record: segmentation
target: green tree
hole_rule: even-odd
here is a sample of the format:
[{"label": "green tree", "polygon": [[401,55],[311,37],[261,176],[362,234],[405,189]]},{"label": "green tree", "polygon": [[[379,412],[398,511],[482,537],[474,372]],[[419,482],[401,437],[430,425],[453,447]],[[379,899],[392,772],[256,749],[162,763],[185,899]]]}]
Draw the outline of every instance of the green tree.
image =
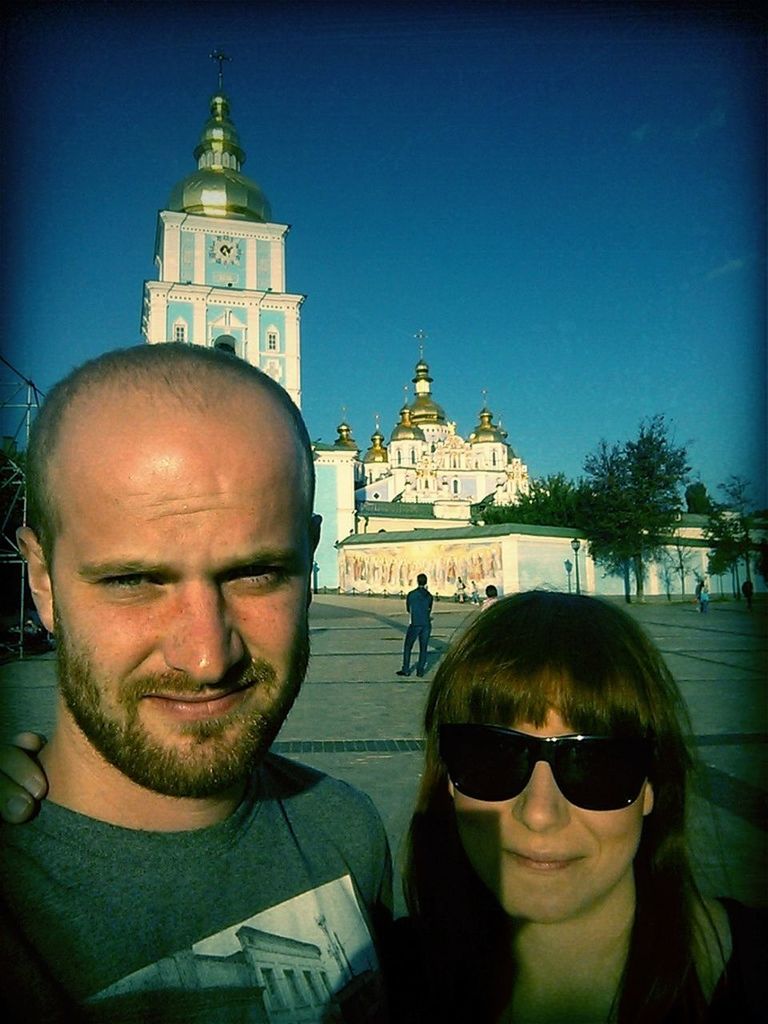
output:
[{"label": "green tree", "polygon": [[682,509],[681,490],[689,471],[686,447],[674,444],[663,415],[657,415],[641,422],[637,439],[610,445],[603,439],[595,452],[587,456],[584,466],[587,475],[580,507],[580,526],[589,543],[590,554],[610,572],[623,575],[625,583],[625,599],[630,602],[630,568],[634,575],[637,598],[643,600],[646,568],[649,559],[660,553],[675,525]]},{"label": "green tree", "polygon": [[715,505],[709,515],[707,523],[704,529],[704,536],[711,546],[708,562],[709,573],[714,576],[722,576],[730,571],[734,596],[739,597],[738,572],[738,564],[741,557],[741,546],[739,540],[737,523],[732,513],[724,505]]},{"label": "green tree", "polygon": [[755,565],[756,570],[762,578],[765,584],[768,585],[768,541],[762,539],[758,544]]},{"label": "green tree", "polygon": [[706,487],[700,480],[689,485],[685,491],[685,495],[688,513],[702,515],[706,515],[712,510],[712,502],[707,492]]},{"label": "green tree", "polygon": [[749,482],[740,476],[732,475],[727,482],[719,485],[719,489],[724,495],[727,501],[713,504],[704,533],[713,550],[709,558],[709,570],[714,575],[721,575],[731,570],[734,596],[740,599],[739,574],[739,563],[743,563],[747,579],[752,580],[751,564],[754,547],[752,536],[755,524],[755,514],[751,507]]},{"label": "green tree", "polygon": [[483,520],[489,524],[508,522],[577,528],[579,516],[580,487],[561,472],[532,481],[528,495],[521,495],[515,504],[504,506],[490,505],[483,510]]},{"label": "green tree", "polygon": [[680,583],[680,588],[682,599],[686,597],[686,577],[690,570],[693,559],[693,552],[684,542],[679,531],[675,531],[674,537],[670,538],[669,545],[662,549],[660,560],[662,568],[662,575],[666,588],[667,596],[671,601],[671,587],[673,577],[677,577]]}]

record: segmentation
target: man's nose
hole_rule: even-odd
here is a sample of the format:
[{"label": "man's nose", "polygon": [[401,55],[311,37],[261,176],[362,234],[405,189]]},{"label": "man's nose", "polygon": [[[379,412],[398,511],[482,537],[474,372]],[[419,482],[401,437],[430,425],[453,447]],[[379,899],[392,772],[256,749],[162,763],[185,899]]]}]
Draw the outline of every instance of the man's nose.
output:
[{"label": "man's nose", "polygon": [[540,760],[536,765],[525,789],[514,801],[512,812],[530,831],[541,832],[559,828],[568,821],[570,814],[570,805],[557,786],[549,764]]},{"label": "man's nose", "polygon": [[218,683],[231,667],[240,661],[245,653],[245,646],[231,619],[231,614],[218,587],[211,585],[191,585],[179,593],[164,640],[163,653],[167,668],[183,672],[200,685]]}]

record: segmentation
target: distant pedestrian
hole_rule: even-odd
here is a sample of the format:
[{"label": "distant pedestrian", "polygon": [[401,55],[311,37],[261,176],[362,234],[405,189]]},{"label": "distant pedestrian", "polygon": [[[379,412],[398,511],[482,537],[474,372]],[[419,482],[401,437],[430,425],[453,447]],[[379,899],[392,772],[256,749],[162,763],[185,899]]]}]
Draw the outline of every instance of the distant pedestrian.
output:
[{"label": "distant pedestrian", "polygon": [[748,609],[750,612],[752,609],[752,605],[754,589],[753,583],[751,579],[746,579],[741,586],[741,590],[746,600]]},{"label": "distant pedestrian", "polygon": [[704,580],[700,579],[697,582],[695,589],[695,602],[697,605],[700,612],[701,610],[701,595],[704,584]]},{"label": "distant pedestrian", "polygon": [[490,584],[486,586],[485,591],[486,596],[482,603],[481,610],[485,610],[492,605],[498,600],[498,591],[495,585]]},{"label": "distant pedestrian", "polygon": [[470,599],[472,604],[479,605],[481,602],[481,600],[476,581],[471,581],[471,594]]},{"label": "distant pedestrian", "polygon": [[466,589],[466,585],[460,576],[459,578],[458,576],[456,584],[456,601],[459,603],[464,603],[466,598],[465,595]]},{"label": "distant pedestrian", "polygon": [[699,596],[699,605],[701,613],[706,614],[708,611],[710,597],[707,586],[703,582]]},{"label": "distant pedestrian", "polygon": [[407,629],[404,643],[402,668],[396,672],[397,676],[410,676],[410,663],[412,648],[417,639],[419,643],[419,652],[416,671],[417,677],[423,677],[426,669],[427,647],[431,632],[431,613],[433,602],[433,596],[427,588],[427,576],[421,572],[417,577],[417,588],[409,592],[406,599],[406,608],[410,615],[410,623]]}]

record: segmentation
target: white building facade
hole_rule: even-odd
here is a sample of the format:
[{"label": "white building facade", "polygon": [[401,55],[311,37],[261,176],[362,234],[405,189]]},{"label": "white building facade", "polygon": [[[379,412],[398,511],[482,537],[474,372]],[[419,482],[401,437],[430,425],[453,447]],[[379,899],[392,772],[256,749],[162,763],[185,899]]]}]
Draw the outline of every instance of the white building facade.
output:
[{"label": "white building facade", "polygon": [[286,292],[285,247],[288,225],[272,223],[269,203],[258,185],[240,172],[246,157],[230,117],[228,99],[219,89],[210,100],[210,115],[194,153],[198,168],[174,187],[166,209],[158,213],[155,258],[159,280],[145,282],[141,330],[147,343],[180,342],[226,349],[265,372],[283,386],[300,407],[300,311],[304,296]]}]

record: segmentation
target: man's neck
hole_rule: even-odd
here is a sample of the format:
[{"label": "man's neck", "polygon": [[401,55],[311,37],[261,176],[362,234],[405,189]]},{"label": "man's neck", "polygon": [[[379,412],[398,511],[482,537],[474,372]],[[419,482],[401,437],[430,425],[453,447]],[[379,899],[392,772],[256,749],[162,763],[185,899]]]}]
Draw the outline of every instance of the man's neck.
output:
[{"label": "man's neck", "polygon": [[[228,790],[208,798],[176,798],[152,791],[134,782],[103,758],[85,739],[74,724],[60,721],[55,733],[39,756],[49,782],[48,800],[86,816],[125,828],[164,832],[185,831],[211,826],[225,820],[241,802],[247,783],[245,779]],[[68,734],[77,729],[78,736]]]}]

